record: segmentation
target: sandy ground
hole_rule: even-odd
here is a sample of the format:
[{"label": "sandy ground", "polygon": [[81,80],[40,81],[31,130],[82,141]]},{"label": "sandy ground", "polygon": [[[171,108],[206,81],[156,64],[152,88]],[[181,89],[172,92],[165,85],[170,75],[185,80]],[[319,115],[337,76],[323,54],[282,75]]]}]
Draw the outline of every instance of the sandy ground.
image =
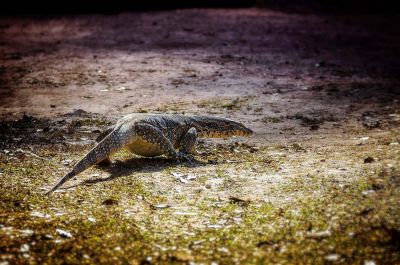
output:
[{"label": "sandy ground", "polygon": [[[184,212],[196,212],[206,200],[248,202],[259,206],[267,203],[280,210],[306,198],[324,198],[334,190],[340,199],[347,187],[354,188],[364,181],[366,186],[357,190],[375,209],[387,204],[387,212],[376,214],[390,229],[394,234],[399,233],[399,205],[394,202],[399,188],[400,126],[400,50],[399,17],[365,16],[328,16],[287,14],[257,9],[195,9],[158,12],[126,13],[115,15],[85,15],[49,17],[0,17],[0,133],[2,193],[6,194],[1,211],[4,244],[0,246],[0,265],[17,260],[22,263],[41,260],[35,254],[25,257],[19,242],[11,240],[7,227],[24,227],[7,218],[12,211],[6,201],[12,197],[12,193],[22,189],[22,202],[31,194],[38,196],[64,173],[90,147],[99,131],[125,114],[137,112],[201,114],[224,116],[242,122],[255,131],[255,136],[246,139],[204,140],[200,142],[198,159],[204,162],[193,168],[160,159],[133,158],[125,152],[119,155],[113,167],[106,169],[93,168],[70,183],[78,186],[78,194],[95,190],[99,194],[107,194],[113,185],[128,185],[132,178],[141,182],[150,198],[163,197],[162,201]],[[176,258],[175,262],[242,262],[253,263],[257,261],[286,263],[289,259],[283,254],[275,260],[266,258],[276,246],[264,246],[259,242],[246,248],[246,254],[233,254],[227,245],[227,256],[193,251],[184,259]],[[388,246],[371,246],[370,252],[329,257],[335,249],[329,248],[312,259],[321,262],[363,262],[369,258],[384,262],[400,262],[398,240]],[[18,169],[37,162],[42,167],[39,179],[30,183]],[[121,196],[120,205],[137,213],[137,223],[143,221],[149,213],[137,211],[144,203],[128,201]],[[193,227],[186,232],[210,226],[210,217],[206,214],[192,219]],[[176,225],[176,220],[165,219],[162,226],[153,220],[154,230]],[[179,178],[180,174],[193,174],[195,180],[188,183]],[[65,191],[74,201],[76,186]],[[372,188],[376,181],[391,188],[379,189]],[[146,253],[131,258],[149,262]],[[154,254],[154,259],[165,262],[172,259]],[[326,217],[326,221],[334,231],[334,218]],[[41,206],[50,212],[48,201]],[[246,233],[261,233],[250,229]],[[110,253],[107,258],[119,255]]]}]

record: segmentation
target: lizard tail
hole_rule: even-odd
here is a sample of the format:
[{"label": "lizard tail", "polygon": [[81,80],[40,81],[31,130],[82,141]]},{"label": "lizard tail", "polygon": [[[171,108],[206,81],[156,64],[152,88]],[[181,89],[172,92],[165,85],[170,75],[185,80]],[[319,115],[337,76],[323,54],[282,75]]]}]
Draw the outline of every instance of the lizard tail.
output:
[{"label": "lizard tail", "polygon": [[116,128],[92,149],[76,164],[72,170],[59,180],[57,184],[55,184],[51,190],[46,193],[47,195],[55,191],[67,181],[85,170],[90,167],[98,163],[120,149],[125,145],[126,141],[126,134],[120,132],[120,128]]}]

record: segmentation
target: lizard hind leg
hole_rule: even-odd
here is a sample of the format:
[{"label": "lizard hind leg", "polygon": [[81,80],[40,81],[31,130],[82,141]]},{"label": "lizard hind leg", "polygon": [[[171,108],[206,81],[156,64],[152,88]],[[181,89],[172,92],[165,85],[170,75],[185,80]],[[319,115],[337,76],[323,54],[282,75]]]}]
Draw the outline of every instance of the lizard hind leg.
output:
[{"label": "lizard hind leg", "polygon": [[197,139],[198,133],[196,129],[197,128],[192,127],[186,132],[180,140],[179,148],[180,152],[188,154],[196,154],[195,145]]},{"label": "lizard hind leg", "polygon": [[171,142],[161,130],[156,127],[149,124],[141,123],[143,124],[135,124],[135,131],[137,135],[140,140],[131,147],[130,146],[131,151],[137,154],[147,156],[151,156],[155,155],[164,154],[169,157],[175,158],[180,157],[178,153],[175,149]]},{"label": "lizard hind leg", "polygon": [[[96,142],[99,143],[114,130],[115,126],[115,125],[111,126],[110,126],[106,129],[100,133],[96,139]],[[106,157],[106,158],[97,163],[97,165],[102,166],[108,166],[112,164],[110,157]]]}]

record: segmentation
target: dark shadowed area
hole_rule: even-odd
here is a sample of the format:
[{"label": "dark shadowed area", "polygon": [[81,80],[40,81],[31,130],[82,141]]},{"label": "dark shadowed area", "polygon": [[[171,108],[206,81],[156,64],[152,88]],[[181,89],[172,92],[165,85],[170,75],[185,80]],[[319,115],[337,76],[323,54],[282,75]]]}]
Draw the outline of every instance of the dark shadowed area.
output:
[{"label": "dark shadowed area", "polygon": [[[400,205],[398,201],[400,194],[400,18],[397,10],[390,2],[358,1],[266,1],[174,1],[157,5],[116,2],[112,5],[88,2],[82,7],[76,2],[43,3],[3,6],[0,23],[0,265],[17,264],[282,264],[399,264]],[[98,134],[122,116],[130,113],[175,113],[222,116],[241,122],[256,132],[251,138],[199,139],[196,165],[181,163],[162,157],[144,158],[123,151],[113,155],[113,165],[89,168],[52,196],[44,196],[45,191],[91,149]]]}]

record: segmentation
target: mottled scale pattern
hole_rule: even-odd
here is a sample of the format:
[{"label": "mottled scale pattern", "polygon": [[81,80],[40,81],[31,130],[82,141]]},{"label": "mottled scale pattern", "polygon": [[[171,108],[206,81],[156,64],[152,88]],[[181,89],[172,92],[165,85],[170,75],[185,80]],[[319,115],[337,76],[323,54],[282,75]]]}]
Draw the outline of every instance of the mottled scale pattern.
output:
[{"label": "mottled scale pattern", "polygon": [[204,138],[225,138],[233,136],[250,136],[253,132],[242,124],[229,119],[217,117],[192,115],[188,116],[184,115],[135,114],[130,114],[118,120],[115,126],[107,128],[96,140],[99,143],[91,150],[75,165],[73,169],[62,178],[48,193],[53,192],[68,180],[90,167],[103,161],[107,161],[112,154],[122,148],[127,148],[133,153],[144,156],[153,156],[164,155],[179,159],[187,157],[188,153],[193,152],[197,137]]}]

